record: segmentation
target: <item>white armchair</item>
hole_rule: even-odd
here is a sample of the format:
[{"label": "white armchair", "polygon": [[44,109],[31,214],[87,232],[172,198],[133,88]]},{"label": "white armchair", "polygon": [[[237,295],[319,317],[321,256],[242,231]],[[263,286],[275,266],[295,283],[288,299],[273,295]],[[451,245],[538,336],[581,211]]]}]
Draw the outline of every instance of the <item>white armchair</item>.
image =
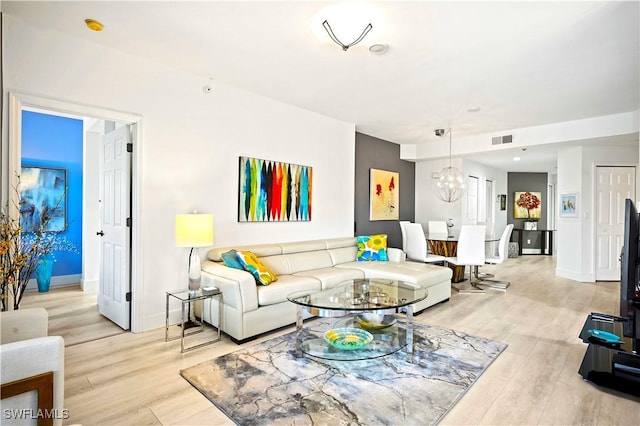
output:
[{"label": "white armchair", "polygon": [[0,312],[0,359],[2,366],[0,373],[1,397],[1,424],[6,425],[45,424],[62,425],[62,421],[66,414],[63,409],[64,399],[64,339],[59,336],[47,336],[48,324],[48,316],[46,310],[42,308]]}]

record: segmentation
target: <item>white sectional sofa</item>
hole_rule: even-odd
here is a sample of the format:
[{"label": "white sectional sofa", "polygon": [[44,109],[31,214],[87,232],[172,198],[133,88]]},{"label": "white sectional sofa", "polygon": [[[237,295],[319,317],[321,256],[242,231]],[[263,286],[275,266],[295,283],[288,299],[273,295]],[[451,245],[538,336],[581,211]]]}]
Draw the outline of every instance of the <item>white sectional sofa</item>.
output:
[{"label": "white sectional sofa", "polygon": [[[333,239],[214,248],[208,251],[207,260],[202,263],[202,287],[214,286],[222,290],[223,295],[222,330],[238,343],[295,322],[296,305],[287,300],[287,295],[299,291],[313,292],[332,287],[344,281],[366,278],[393,279],[428,287],[429,297],[413,306],[416,313],[450,298],[452,270],[448,267],[405,261],[405,255],[400,249],[388,248],[389,262],[365,262],[356,260],[357,246],[355,237]],[[224,266],[221,255],[231,249],[251,251],[272,271],[277,275],[277,281],[267,286],[257,285],[255,279],[249,272]],[[207,302],[203,313],[205,321],[217,326],[218,306]]]}]

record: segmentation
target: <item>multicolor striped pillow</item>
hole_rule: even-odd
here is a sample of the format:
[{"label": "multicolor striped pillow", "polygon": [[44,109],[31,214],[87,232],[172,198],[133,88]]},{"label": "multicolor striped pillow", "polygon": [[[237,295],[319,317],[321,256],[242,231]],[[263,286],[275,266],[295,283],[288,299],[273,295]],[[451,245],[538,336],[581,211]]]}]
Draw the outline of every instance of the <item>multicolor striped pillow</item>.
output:
[{"label": "multicolor striped pillow", "polygon": [[238,260],[242,265],[244,269],[252,274],[256,280],[257,283],[261,285],[268,285],[277,280],[277,276],[259,260],[257,256],[251,252],[247,251],[237,251],[237,256]]},{"label": "multicolor striped pillow", "polygon": [[376,234],[378,235],[362,236],[357,236],[357,248],[358,246],[357,257],[357,261],[388,261],[387,248],[387,234]]}]

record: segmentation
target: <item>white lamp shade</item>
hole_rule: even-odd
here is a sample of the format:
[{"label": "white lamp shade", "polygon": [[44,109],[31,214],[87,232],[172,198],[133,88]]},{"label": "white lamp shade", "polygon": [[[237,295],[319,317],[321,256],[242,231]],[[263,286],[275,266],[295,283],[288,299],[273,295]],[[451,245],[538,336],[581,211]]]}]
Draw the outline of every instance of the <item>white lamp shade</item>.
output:
[{"label": "white lamp shade", "polygon": [[180,214],[176,215],[175,226],[175,232],[176,246],[181,247],[204,247],[213,245],[214,241],[214,219],[212,214],[201,214],[195,213],[193,214]]}]

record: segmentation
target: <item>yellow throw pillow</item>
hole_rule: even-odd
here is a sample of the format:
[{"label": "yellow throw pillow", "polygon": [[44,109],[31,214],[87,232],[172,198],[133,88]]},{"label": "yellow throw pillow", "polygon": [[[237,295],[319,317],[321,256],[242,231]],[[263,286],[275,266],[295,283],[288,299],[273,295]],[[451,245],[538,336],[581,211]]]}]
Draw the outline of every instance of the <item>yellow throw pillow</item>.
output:
[{"label": "yellow throw pillow", "polygon": [[277,280],[277,276],[267,267],[251,252],[247,251],[237,251],[237,256],[238,260],[245,270],[251,273],[255,278],[257,283],[266,286]]},{"label": "yellow throw pillow", "polygon": [[357,257],[357,261],[388,261],[387,248],[387,234],[376,234],[378,235],[362,236],[357,236],[357,248],[358,246]]}]

